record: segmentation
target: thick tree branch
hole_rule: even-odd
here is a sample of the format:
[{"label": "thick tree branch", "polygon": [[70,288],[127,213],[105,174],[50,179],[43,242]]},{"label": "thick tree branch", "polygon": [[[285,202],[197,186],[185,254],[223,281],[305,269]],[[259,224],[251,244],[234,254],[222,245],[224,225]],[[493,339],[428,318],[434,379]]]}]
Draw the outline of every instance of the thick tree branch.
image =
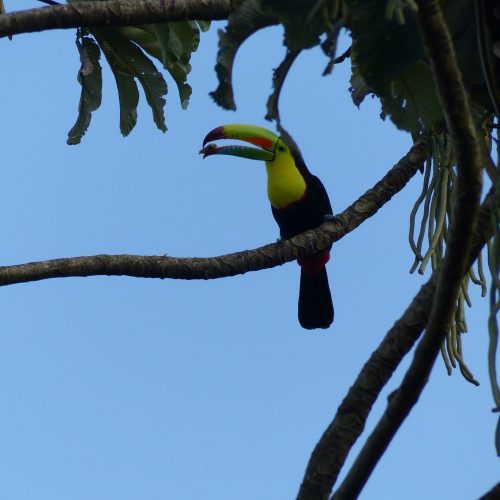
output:
[{"label": "thick tree branch", "polygon": [[500,498],[500,483],[497,483],[493,488],[482,496],[481,496],[479,500],[495,500],[499,498]]},{"label": "thick tree branch", "polygon": [[233,10],[234,0],[109,0],[104,2],[80,2],[12,12],[0,16],[0,38],[17,34],[64,28],[110,26],[125,26],[172,21],[189,20],[217,20],[226,19]]},{"label": "thick tree branch", "polygon": [[353,230],[370,217],[404,187],[428,157],[429,153],[429,143],[421,138],[410,150],[375,186],[364,194],[333,221],[326,222],[320,227],[297,236],[291,239],[251,250],[210,258],[181,258],[158,256],[112,255],[101,255],[85,257],[67,258],[9,266],[0,267],[0,286],[53,278],[90,276],[95,275],[122,275],[149,278],[194,279],[211,279],[237,275],[272,267],[294,260],[300,255],[312,254],[327,247]]},{"label": "thick tree branch", "polygon": [[441,345],[450,326],[461,282],[466,270],[477,216],[481,191],[481,156],[470,112],[468,100],[457,64],[450,35],[445,23],[439,4],[436,0],[417,0],[418,8],[417,18],[424,43],[430,58],[439,93],[445,112],[447,126],[451,136],[457,161],[457,181],[446,253],[439,271],[437,284],[426,333],[416,350],[413,361],[400,386],[391,396],[384,414],[368,439],[344,481],[333,498],[338,499],[356,499],[399,428],[417,401],[428,379]]},{"label": "thick tree branch", "polygon": [[[429,318],[436,286],[435,274],[429,281],[423,285],[401,317],[388,332],[380,344],[367,361],[339,407],[334,418],[317,444],[310,458],[303,481],[296,500],[323,500],[327,499],[351,448],[363,431],[367,419],[373,405],[384,387],[404,357],[411,349],[422,333]],[[468,265],[471,266],[492,234],[491,215],[493,200],[493,190],[491,190],[483,203],[479,216],[472,248],[470,253]]]}]

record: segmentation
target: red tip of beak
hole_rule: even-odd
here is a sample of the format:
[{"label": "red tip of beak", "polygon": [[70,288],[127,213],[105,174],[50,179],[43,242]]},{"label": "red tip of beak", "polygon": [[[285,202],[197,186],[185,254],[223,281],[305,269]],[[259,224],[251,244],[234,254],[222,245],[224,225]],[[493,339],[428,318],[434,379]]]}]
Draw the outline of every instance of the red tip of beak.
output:
[{"label": "red tip of beak", "polygon": [[198,153],[203,155],[203,159],[213,154],[217,151],[218,147],[214,144],[207,144],[209,145],[203,147]]},{"label": "red tip of beak", "polygon": [[203,146],[210,142],[217,141],[215,140],[227,138],[223,126],[221,126],[214,129],[210,132],[206,136],[203,141]]}]

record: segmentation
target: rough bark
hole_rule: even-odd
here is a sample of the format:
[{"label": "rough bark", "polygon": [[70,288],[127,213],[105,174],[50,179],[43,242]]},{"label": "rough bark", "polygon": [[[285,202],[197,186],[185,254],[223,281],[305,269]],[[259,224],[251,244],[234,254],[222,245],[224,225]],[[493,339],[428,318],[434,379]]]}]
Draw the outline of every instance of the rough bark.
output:
[{"label": "rough bark", "polygon": [[234,0],[109,0],[105,2],[81,2],[51,6],[8,13],[0,16],[0,38],[17,34],[64,28],[110,26],[127,26],[170,21],[191,20],[217,20],[226,19],[233,10]]}]

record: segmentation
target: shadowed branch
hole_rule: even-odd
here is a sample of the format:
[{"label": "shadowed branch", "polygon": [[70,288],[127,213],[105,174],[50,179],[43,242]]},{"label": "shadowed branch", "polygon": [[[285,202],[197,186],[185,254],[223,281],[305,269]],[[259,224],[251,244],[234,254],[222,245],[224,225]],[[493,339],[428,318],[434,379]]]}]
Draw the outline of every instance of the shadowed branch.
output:
[{"label": "shadowed branch", "polygon": [[143,0],[139,2],[135,0],[109,0],[105,2],[79,2],[11,12],[0,16],[0,38],[17,34],[42,31],[53,29],[63,29],[79,27],[118,26],[129,26],[150,23],[168,22],[186,20],[219,20],[226,19],[233,9],[234,0]]}]

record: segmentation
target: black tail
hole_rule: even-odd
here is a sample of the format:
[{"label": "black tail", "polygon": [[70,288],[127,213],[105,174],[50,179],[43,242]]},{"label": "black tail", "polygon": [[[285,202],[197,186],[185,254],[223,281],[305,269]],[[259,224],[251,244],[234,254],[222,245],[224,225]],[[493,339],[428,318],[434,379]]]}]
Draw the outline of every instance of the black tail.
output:
[{"label": "black tail", "polygon": [[298,310],[298,316],[301,326],[306,329],[327,328],[332,324],[334,317],[334,311],[331,294],[329,288],[327,272],[325,266],[319,273],[313,276],[308,275],[302,269],[301,273],[299,297]]}]

